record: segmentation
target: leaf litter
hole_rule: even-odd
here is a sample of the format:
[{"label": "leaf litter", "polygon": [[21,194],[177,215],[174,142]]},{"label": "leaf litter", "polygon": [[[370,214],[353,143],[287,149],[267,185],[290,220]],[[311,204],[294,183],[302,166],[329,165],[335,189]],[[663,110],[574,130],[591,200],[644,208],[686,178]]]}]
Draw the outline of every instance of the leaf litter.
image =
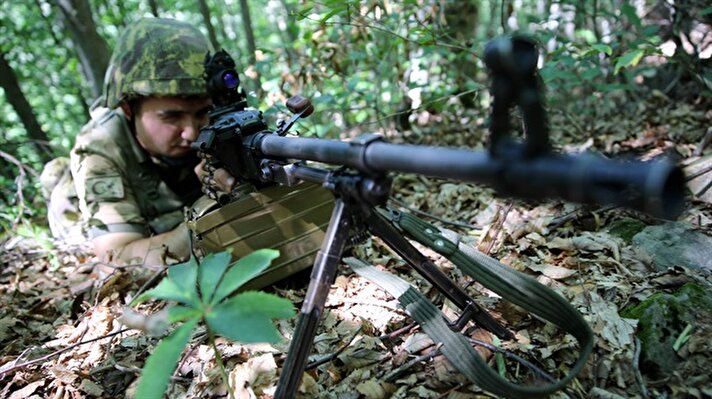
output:
[{"label": "leaf litter", "polygon": [[[712,316],[701,313],[695,326],[677,349],[681,362],[677,372],[661,376],[641,367],[639,322],[620,315],[627,306],[641,303],[657,292],[672,292],[690,281],[709,291],[712,281],[708,273],[677,266],[655,272],[634,253],[629,233],[621,233],[621,226],[660,224],[657,220],[625,210],[578,206],[554,201],[535,204],[498,197],[490,189],[471,184],[459,184],[410,175],[398,175],[394,181],[394,198],[440,219],[461,222],[464,226],[442,225],[457,230],[472,245],[549,286],[569,300],[585,317],[596,334],[596,347],[581,375],[559,397],[712,397],[712,382],[705,368],[712,360]],[[56,248],[50,255],[29,239],[5,238],[1,242],[0,292],[4,310],[0,318],[0,398],[32,398],[131,397],[140,368],[158,339],[124,327],[119,321],[125,306],[149,278],[132,267],[117,268],[109,280],[102,280],[93,260],[83,248]],[[299,397],[368,398],[468,398],[491,397],[454,370],[432,341],[408,317],[393,298],[343,266],[332,287],[300,390]],[[539,378],[532,370],[534,366],[557,378],[568,372],[578,353],[575,340],[481,287],[428,249],[423,251],[464,288],[471,297],[514,333],[516,339],[495,344],[491,334],[470,324],[468,332],[479,353],[510,380],[531,384]],[[686,106],[671,104],[639,107],[633,118],[600,118],[590,125],[594,139],[586,145],[612,152],[632,152],[645,157],[672,150],[700,171],[709,163],[709,149],[694,153],[710,121],[708,115]],[[218,338],[218,346],[228,369],[230,385],[236,398],[272,398],[296,320],[277,322],[285,341],[274,345],[260,344],[245,345]],[[228,397],[227,389],[220,379],[212,349],[207,345],[204,330],[196,332],[182,356],[167,397],[203,398]],[[394,272],[420,289],[450,317],[456,317],[451,304],[377,239],[368,239],[355,252],[377,267]],[[680,220],[707,236],[712,230],[712,209],[703,189],[708,175],[701,174],[692,179],[693,196]],[[406,138],[413,143],[465,146],[477,145],[461,134],[434,133],[422,135],[415,133]],[[279,285],[271,289],[299,305],[303,300],[308,279],[302,276],[300,286]],[[140,308],[143,315],[157,312],[161,306],[149,302]],[[516,355],[532,366],[512,359]]]}]

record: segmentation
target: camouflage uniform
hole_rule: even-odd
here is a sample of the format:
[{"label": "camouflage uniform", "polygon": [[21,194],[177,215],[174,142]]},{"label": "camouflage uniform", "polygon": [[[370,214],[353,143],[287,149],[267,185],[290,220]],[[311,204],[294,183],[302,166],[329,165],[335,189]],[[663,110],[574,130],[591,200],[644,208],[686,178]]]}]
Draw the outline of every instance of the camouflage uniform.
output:
[{"label": "camouflage uniform", "polygon": [[78,200],[69,167],[70,160],[65,157],[59,157],[47,163],[44,168],[40,177],[40,181],[44,196],[48,201],[48,223],[53,236],[60,239],[69,244],[80,244],[86,240],[81,224],[81,215],[78,206]]},{"label": "camouflage uniform", "polygon": [[146,236],[170,231],[183,220],[182,208],[200,197],[200,184],[193,170],[198,161],[195,155],[179,160],[179,164],[171,165],[167,162],[152,157],[141,148],[121,111],[117,110],[107,111],[103,116],[86,125],[78,137],[70,158],[72,174],[81,212],[84,217],[89,238],[112,232],[138,232]]},{"label": "camouflage uniform", "polygon": [[[180,159],[158,159],[149,155],[139,144],[127,118],[118,106],[123,102],[142,96],[205,96],[206,90],[202,74],[205,55],[211,48],[199,30],[188,24],[168,19],[148,18],[133,23],[119,39],[106,74],[104,92],[106,108],[101,108],[92,112],[92,120],[82,128],[71,154],[71,174],[61,175],[51,194],[48,212],[53,235],[76,242],[77,207],[81,213],[84,233],[89,239],[111,232],[139,232],[146,236],[171,230],[183,220],[182,209],[200,196],[200,184],[193,170],[199,161],[194,154]],[[58,173],[54,171],[66,161],[57,161],[46,171],[45,188],[51,189]]]}]

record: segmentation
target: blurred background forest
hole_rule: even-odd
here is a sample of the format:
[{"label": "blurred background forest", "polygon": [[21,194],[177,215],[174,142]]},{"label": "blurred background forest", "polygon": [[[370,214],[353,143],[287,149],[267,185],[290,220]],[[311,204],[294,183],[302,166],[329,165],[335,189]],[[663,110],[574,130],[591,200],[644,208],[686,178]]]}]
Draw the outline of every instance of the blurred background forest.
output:
[{"label": "blurred background forest", "polygon": [[[532,34],[543,46],[541,75],[546,86],[553,117],[565,119],[566,131],[552,133],[555,144],[565,134],[568,142],[588,143],[609,152],[616,149],[600,135],[605,132],[600,122],[612,113],[636,112],[638,101],[656,96],[672,101],[687,101],[702,109],[709,104],[712,81],[710,73],[712,6],[703,0],[493,0],[471,1],[427,0],[396,1],[194,0],[28,0],[3,2],[0,11],[0,226],[9,231],[23,219],[41,220],[44,208],[36,177],[48,159],[67,154],[79,129],[88,119],[91,105],[101,92],[103,76],[117,33],[140,17],[154,15],[188,21],[200,27],[215,46],[227,49],[236,59],[252,105],[261,108],[272,121],[282,112],[285,98],[298,93],[312,98],[318,112],[299,127],[302,134],[333,138],[365,131],[402,132],[417,130],[426,134],[437,129],[461,130],[472,137],[470,143],[481,144],[485,140],[488,103],[487,76],[479,56],[486,42],[494,36],[517,31]],[[702,131],[690,133],[702,137]]]}]

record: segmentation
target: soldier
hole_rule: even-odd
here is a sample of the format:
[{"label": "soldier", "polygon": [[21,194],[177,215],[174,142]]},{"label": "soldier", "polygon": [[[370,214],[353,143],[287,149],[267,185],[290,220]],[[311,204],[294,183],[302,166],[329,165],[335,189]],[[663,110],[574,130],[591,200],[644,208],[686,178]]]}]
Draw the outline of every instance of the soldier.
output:
[{"label": "soldier", "polygon": [[[208,42],[199,30],[191,25],[173,20],[150,18],[133,23],[119,38],[106,75],[104,92],[105,106],[93,112],[92,119],[80,132],[70,156],[71,174],[86,237],[90,240],[97,255],[127,262],[142,262],[146,265],[160,265],[168,257],[182,261],[189,256],[189,233],[183,221],[183,209],[201,195],[200,180],[205,173],[190,145],[197,137],[200,127],[207,123],[211,104],[202,75],[205,56],[210,49]],[[227,191],[234,183],[234,179],[222,170],[214,175],[219,186]],[[50,202],[50,220],[57,217]]]}]

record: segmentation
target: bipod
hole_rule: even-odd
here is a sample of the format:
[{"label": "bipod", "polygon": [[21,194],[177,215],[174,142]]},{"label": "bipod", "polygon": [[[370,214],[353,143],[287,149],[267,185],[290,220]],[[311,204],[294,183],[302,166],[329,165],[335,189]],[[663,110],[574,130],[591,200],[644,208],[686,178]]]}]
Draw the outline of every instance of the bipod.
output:
[{"label": "bipod", "polygon": [[311,350],[319,322],[323,313],[330,286],[334,283],[343,253],[355,230],[366,229],[372,234],[379,237],[411,266],[458,307],[461,311],[459,318],[448,326],[455,331],[461,331],[468,321],[472,321],[503,339],[512,339],[514,335],[480,307],[457,285],[430,260],[414,247],[391,222],[386,219],[378,207],[384,205],[390,191],[390,180],[382,176],[370,176],[357,172],[330,171],[294,164],[281,166],[272,164],[270,168],[278,168],[280,174],[290,181],[297,179],[320,183],[334,193],[335,204],[322,246],[316,256],[308,288],[277,387],[275,399],[295,398]]}]

